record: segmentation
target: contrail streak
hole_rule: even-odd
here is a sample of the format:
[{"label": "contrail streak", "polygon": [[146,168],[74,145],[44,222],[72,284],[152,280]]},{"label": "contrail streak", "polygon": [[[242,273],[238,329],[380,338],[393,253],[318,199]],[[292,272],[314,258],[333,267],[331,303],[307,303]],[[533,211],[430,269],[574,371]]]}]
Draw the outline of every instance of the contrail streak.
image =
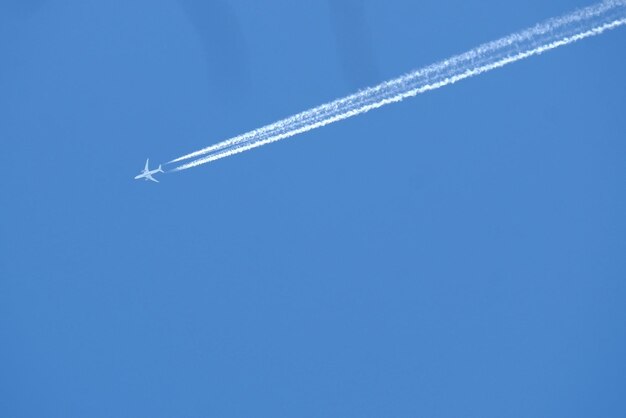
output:
[{"label": "contrail streak", "polygon": [[171,171],[179,171],[191,168],[319,128],[422,93],[440,88],[490,71],[535,55],[591,37],[626,24],[626,0],[607,0],[600,3],[545,22],[528,29],[480,46],[465,53],[415,71],[408,74],[312,109],[175,159],[171,163],[197,158],[177,167]]}]

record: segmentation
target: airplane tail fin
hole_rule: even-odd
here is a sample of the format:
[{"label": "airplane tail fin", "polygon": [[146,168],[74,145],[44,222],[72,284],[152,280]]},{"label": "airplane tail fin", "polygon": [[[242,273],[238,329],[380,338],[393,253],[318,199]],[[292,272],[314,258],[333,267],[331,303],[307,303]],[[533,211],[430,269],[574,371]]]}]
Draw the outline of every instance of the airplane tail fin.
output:
[{"label": "airplane tail fin", "polygon": [[160,164],[158,168],[158,169],[161,173],[165,173],[164,172],[162,168],[162,165]]}]

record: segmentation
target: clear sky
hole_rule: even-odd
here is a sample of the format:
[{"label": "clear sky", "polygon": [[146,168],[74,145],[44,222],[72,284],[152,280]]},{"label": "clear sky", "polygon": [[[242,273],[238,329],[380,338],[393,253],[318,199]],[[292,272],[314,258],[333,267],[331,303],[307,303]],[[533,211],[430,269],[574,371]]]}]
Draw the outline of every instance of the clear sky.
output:
[{"label": "clear sky", "polygon": [[148,156],[155,165],[449,56],[592,2],[585,1],[341,0],[1,0],[0,5],[0,293],[0,417],[349,417],[529,417],[625,417],[626,356],[626,83],[626,29],[617,30],[325,128],[181,173],[160,175],[161,184],[133,181]]}]

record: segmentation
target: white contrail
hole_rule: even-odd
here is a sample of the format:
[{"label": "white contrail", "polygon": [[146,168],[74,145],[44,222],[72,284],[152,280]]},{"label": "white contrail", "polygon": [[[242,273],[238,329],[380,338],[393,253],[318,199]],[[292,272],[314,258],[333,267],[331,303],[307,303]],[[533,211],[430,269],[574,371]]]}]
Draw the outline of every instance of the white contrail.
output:
[{"label": "white contrail", "polygon": [[506,65],[604,32],[626,24],[626,0],[609,0],[548,21],[526,30],[483,45],[467,52],[341,99],[323,105],[175,159],[169,163],[205,156],[176,167],[173,171],[180,171],[223,158],[302,133],[385,106],[425,92],[443,87]]}]

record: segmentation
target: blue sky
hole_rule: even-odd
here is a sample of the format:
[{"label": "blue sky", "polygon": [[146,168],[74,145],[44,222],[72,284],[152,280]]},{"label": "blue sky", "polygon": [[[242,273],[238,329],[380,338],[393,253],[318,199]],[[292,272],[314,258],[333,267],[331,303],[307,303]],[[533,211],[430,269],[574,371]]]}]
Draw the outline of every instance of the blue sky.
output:
[{"label": "blue sky", "polygon": [[149,156],[155,164],[258,127],[590,3],[581,1],[469,2],[458,0],[217,1],[183,0],[4,0],[0,5],[0,125],[1,151],[0,292],[0,415],[12,417],[401,416],[491,416],[618,417],[626,414],[622,393],[626,382],[626,282],[626,180],[624,28],[383,109],[243,154],[180,173],[162,175],[160,185],[132,180]]}]

